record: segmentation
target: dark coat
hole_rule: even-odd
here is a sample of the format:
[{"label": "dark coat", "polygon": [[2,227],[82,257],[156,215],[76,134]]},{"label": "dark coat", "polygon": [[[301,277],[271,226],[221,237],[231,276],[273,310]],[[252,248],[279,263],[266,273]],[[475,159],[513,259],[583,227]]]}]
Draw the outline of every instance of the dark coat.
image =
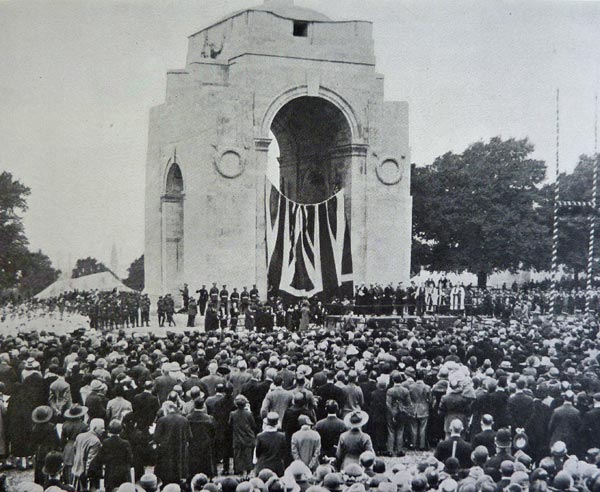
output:
[{"label": "dark coat", "polygon": [[588,449],[600,447],[600,408],[593,408],[583,415],[581,427],[579,434],[580,435],[584,445],[579,451],[585,451]]},{"label": "dark coat", "polygon": [[553,411],[549,424],[550,442],[550,447],[557,441],[564,441],[569,451],[575,451],[577,447],[578,434],[581,424],[581,416],[579,411],[572,404],[564,404]]},{"label": "dark coat", "polygon": [[88,409],[88,417],[90,420],[94,418],[106,419],[106,409],[108,401],[106,397],[99,393],[92,392],[88,396],[85,401],[85,405]]},{"label": "dark coat", "polygon": [[103,441],[100,449],[91,466],[92,469],[101,470],[102,465],[104,468],[105,489],[109,491],[120,486],[122,484],[131,480],[130,470],[133,462],[132,450],[129,442],[116,435],[111,435]]},{"label": "dark coat", "polygon": [[314,428],[319,434],[321,437],[321,453],[329,457],[336,457],[336,447],[339,441],[341,434],[347,430],[346,426],[342,420],[333,416],[329,416],[317,422]]},{"label": "dark coat", "polygon": [[511,420],[512,428],[524,428],[531,414],[533,406],[533,398],[523,393],[518,393],[513,395],[508,399],[507,408]]},{"label": "dark coat", "polygon": [[549,440],[550,436],[548,431],[550,419],[552,414],[551,408],[540,400],[536,399],[533,405],[531,414],[525,426],[525,431],[528,437],[528,441],[529,449],[533,459],[537,462],[542,458],[546,456],[549,450]]},{"label": "dark coat", "polygon": [[[455,436],[450,436],[452,437],[438,443],[434,454],[435,458],[444,463],[447,458],[454,457],[459,460],[461,468],[464,469],[471,466],[471,457],[470,457],[472,448],[470,444],[459,437]],[[454,455],[453,452],[454,447],[455,448]]]},{"label": "dark coat", "polygon": [[160,406],[158,398],[152,394],[145,391],[133,397],[132,408],[139,428],[143,430],[147,429],[151,426],[155,419]]},{"label": "dark coat", "polygon": [[168,395],[172,390],[177,383],[175,379],[168,375],[163,375],[155,378],[154,388],[154,392],[157,396],[161,404],[167,400]]},{"label": "dark coat", "polygon": [[11,447],[11,454],[16,457],[32,456],[35,450],[33,439],[33,423],[31,417],[33,410],[37,407],[46,403],[43,399],[44,390],[42,377],[38,374],[33,374],[28,377],[24,383],[15,385],[13,389],[13,393],[8,403],[6,428],[7,432],[7,437]]},{"label": "dark coat", "polygon": [[189,422],[192,435],[189,447],[189,468],[188,473],[190,477],[198,473],[205,473],[210,479],[216,474],[215,445],[216,426],[214,418],[203,411],[195,410],[187,417]]},{"label": "dark coat", "polygon": [[255,452],[257,460],[256,469],[257,474],[261,469],[270,469],[279,476],[283,476],[284,472],[284,457],[288,452],[284,433],[273,431],[266,431],[259,434],[256,439],[256,447]]},{"label": "dark coat", "polygon": [[263,401],[270,387],[269,381],[261,382],[255,379],[251,379],[242,386],[241,392],[248,400],[253,414],[257,423],[260,423],[260,412]]},{"label": "dark coat", "polygon": [[344,391],[332,382],[328,382],[323,385],[314,389],[314,394],[319,398],[319,402],[317,406],[317,418],[320,419],[327,417],[326,406],[326,402],[329,400],[335,400],[338,404],[340,410],[343,408],[345,397]]},{"label": "dark coat", "polygon": [[55,426],[49,422],[44,424],[35,424],[33,428],[33,441],[35,452],[35,459],[34,480],[36,484],[44,485],[46,479],[42,470],[44,465],[44,461],[47,454],[51,451],[58,450],[60,447],[60,441]]},{"label": "dark coat", "polygon": [[480,401],[479,409],[480,415],[489,414],[494,418],[494,428],[497,429],[508,426],[510,424],[510,420],[507,406],[509,395],[503,391],[494,391],[494,392],[483,395]]},{"label": "dark coat", "polygon": [[213,415],[216,421],[216,426],[218,430],[215,441],[216,453],[217,457],[219,460],[225,457],[231,457],[233,452],[232,450],[233,442],[232,429],[229,421],[229,417],[231,413],[235,408],[232,396],[225,396],[214,404],[214,413]]},{"label": "dark coat", "polygon": [[170,483],[177,483],[182,479],[188,477],[188,444],[192,436],[190,426],[188,420],[183,416],[174,412],[158,419],[154,435],[154,441],[158,444],[157,453],[157,461],[155,469],[155,473],[165,484]]},{"label": "dark coat", "polygon": [[471,444],[474,449],[478,446],[485,446],[488,450],[490,456],[494,455],[496,449],[494,440],[496,433],[493,429],[489,429],[481,432],[473,436]]}]

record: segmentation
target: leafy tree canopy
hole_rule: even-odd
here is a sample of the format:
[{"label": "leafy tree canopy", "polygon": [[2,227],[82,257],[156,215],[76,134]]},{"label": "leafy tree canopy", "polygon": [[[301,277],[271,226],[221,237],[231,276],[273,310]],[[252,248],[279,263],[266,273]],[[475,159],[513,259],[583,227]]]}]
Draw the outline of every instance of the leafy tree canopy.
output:
[{"label": "leafy tree canopy", "polygon": [[141,255],[140,257],[133,261],[128,269],[128,277],[124,280],[124,284],[133,289],[139,291],[143,290],[144,286],[144,255]]},{"label": "leafy tree canopy", "polygon": [[527,139],[518,140],[496,137],[487,142],[478,142],[470,146],[461,154],[447,153],[435,160],[431,166],[413,169],[413,238],[417,245],[415,259],[428,270],[457,271],[470,271],[478,274],[480,285],[485,285],[488,275],[496,271],[506,270],[515,271],[520,268],[541,269],[547,267],[549,251],[548,244],[549,228],[536,211],[542,198],[541,185],[545,177],[545,162],[529,157],[535,148]]},{"label": "leafy tree canopy", "polygon": [[0,174],[0,288],[13,288],[17,283],[28,252],[27,247],[28,242],[24,232],[24,228],[20,214],[27,210],[26,198],[30,193],[30,189],[18,181],[13,179],[13,175],[5,171]]},{"label": "leafy tree canopy", "polygon": [[75,267],[72,271],[72,278],[77,278],[97,273],[103,272],[110,271],[104,264],[96,259],[91,257],[80,259],[77,260]]}]

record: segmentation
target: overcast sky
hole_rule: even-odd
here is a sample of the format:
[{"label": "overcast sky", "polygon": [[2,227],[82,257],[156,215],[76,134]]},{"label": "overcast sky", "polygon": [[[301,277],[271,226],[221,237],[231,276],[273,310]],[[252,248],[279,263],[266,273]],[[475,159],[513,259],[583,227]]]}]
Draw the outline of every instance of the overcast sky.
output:
[{"label": "overcast sky", "polygon": [[[144,176],[149,108],[164,101],[166,70],[184,67],[188,35],[235,10],[254,5],[261,0],[78,0],[64,1],[0,0],[0,170],[7,170],[32,189],[25,223],[32,247],[47,252],[59,267],[89,254],[109,263],[111,246],[115,242],[119,253],[120,273],[143,251]],[[494,136],[528,138],[536,145],[536,156],[554,166],[555,140],[555,89],[561,89],[561,158],[563,169],[571,170],[580,154],[594,152],[594,101],[600,62],[600,2],[364,0],[296,0],[297,5],[313,8],[335,19],[361,19],[373,21],[378,71],[385,75],[386,99],[409,101],[410,110],[412,161],[424,165],[448,150],[459,152],[474,141]]]}]

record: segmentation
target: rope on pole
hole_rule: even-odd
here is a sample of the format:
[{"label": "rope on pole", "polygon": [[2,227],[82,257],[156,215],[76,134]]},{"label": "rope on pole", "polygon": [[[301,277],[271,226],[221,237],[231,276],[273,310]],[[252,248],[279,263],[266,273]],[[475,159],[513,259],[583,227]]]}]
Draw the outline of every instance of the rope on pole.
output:
[{"label": "rope on pole", "polygon": [[[593,269],[595,246],[595,237],[596,215],[595,213],[590,213],[589,220],[589,238],[588,253],[587,278],[586,314],[591,314],[591,303],[593,295]],[[598,170],[598,154],[595,153],[592,170],[593,169],[592,187],[591,206],[595,212],[597,205]]]},{"label": "rope on pole", "polygon": [[555,304],[557,295],[558,257],[559,227],[559,203],[560,193],[559,178],[560,174],[559,153],[559,146],[560,142],[559,137],[559,90],[557,87],[556,96],[556,165],[555,172],[554,195],[553,222],[551,263],[552,279],[552,291],[550,307],[550,314],[553,318],[555,314]]}]

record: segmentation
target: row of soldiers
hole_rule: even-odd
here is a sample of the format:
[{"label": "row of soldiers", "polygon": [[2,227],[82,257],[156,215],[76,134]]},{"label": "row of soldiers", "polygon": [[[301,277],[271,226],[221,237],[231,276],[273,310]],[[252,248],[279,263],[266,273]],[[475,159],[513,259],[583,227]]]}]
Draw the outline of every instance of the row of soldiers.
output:
[{"label": "row of soldiers", "polygon": [[[201,316],[205,315],[207,307],[211,305],[218,310],[223,309],[226,311],[230,308],[235,307],[244,313],[250,305],[255,305],[259,300],[259,292],[255,283],[250,291],[244,286],[242,292],[238,292],[238,288],[234,287],[231,293],[227,290],[227,286],[223,284],[222,289],[217,288],[217,283],[213,282],[212,286],[208,291],[206,285],[202,285],[201,289],[197,290],[198,298],[197,305]],[[188,284],[184,284],[184,288],[180,290],[183,300],[183,310],[187,313],[191,296],[190,296]]]},{"label": "row of soldiers", "polygon": [[135,292],[118,292],[116,289],[110,292],[97,292],[84,303],[81,310],[83,314],[89,317],[91,328],[100,329],[131,328],[143,326],[149,326],[150,309],[151,303],[148,295]]}]

